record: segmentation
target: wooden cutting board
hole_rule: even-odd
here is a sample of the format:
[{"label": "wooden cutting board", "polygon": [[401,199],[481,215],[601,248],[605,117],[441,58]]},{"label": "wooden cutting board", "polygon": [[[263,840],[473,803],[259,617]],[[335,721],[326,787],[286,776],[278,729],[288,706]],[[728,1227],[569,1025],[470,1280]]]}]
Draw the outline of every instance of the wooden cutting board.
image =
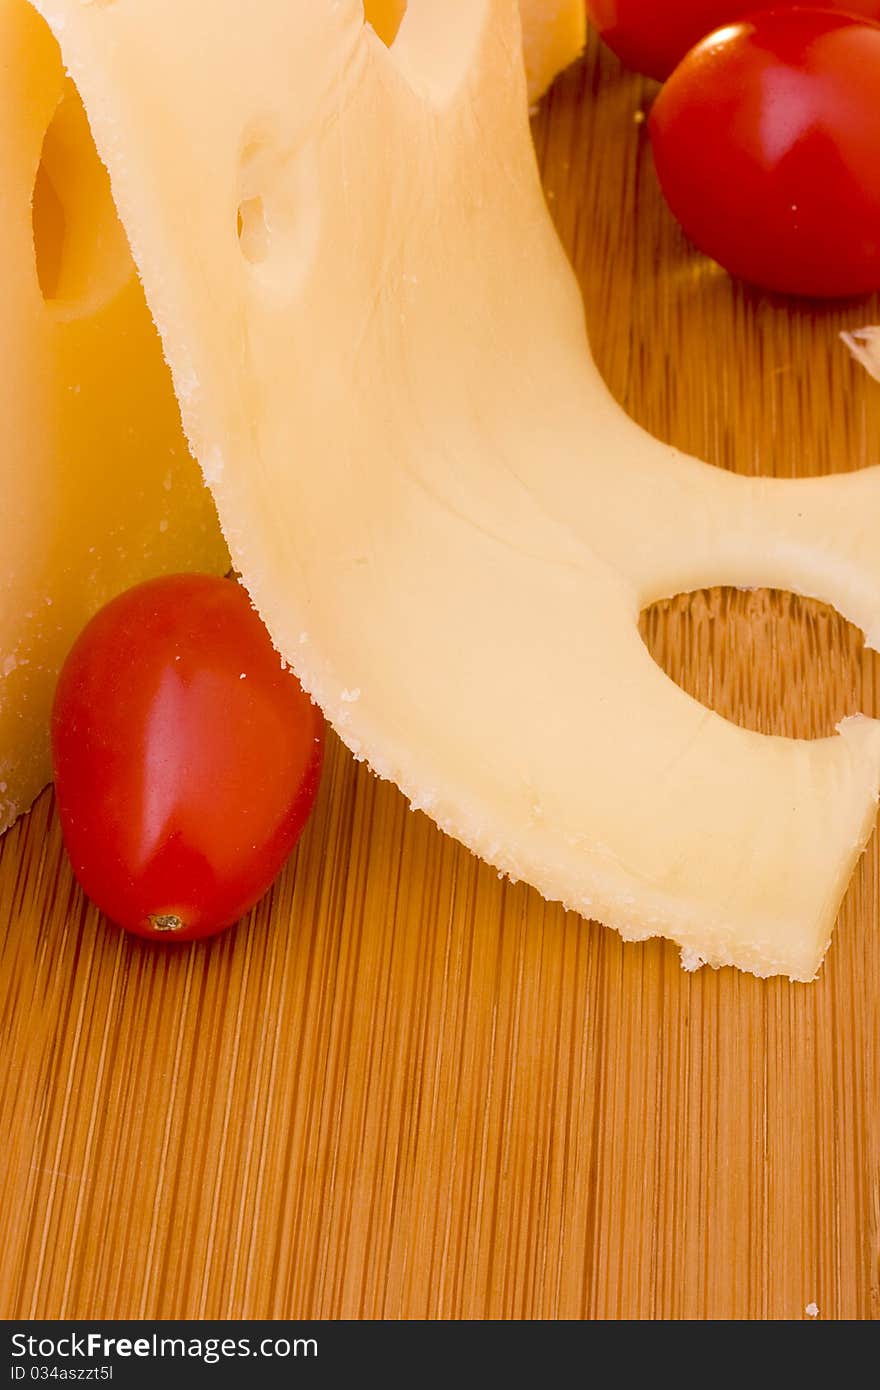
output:
[{"label": "wooden cutting board", "polygon": [[[123,936],[82,900],[64,860],[49,792],[0,844],[0,1003],[3,1160],[0,1259],[5,1317],[149,1317],[786,1318],[872,1318],[880,1315],[880,951],[877,844],[873,841],[851,885],[822,978],[810,987],[761,981],[729,971],[682,974],[675,949],[658,941],[635,947],[497,878],[332,742],[319,808],[299,849],[269,898],[236,930],[208,944],[153,949]],[[551,209],[583,283],[595,352],[613,390],[644,426],[724,467],[790,475],[880,462],[880,388],[848,360],[837,331],[880,319],[880,303],[824,308],[776,302],[740,287],[688,249],[658,198],[642,116],[653,89],[595,49],[557,85],[534,124]],[[761,731],[818,737],[856,709],[879,715],[878,664],[851,627],[825,608],[778,595],[711,592],[662,604],[644,618],[650,650],[677,681],[723,714]]]}]

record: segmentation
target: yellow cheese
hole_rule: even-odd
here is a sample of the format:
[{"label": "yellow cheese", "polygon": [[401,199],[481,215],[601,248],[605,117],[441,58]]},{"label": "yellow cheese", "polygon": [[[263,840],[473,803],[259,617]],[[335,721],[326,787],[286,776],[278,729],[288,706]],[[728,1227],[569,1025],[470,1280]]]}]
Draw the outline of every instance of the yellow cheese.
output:
[{"label": "yellow cheese", "polygon": [[211,502],[185,444],[166,366],[76,90],[64,75],[56,43],[25,0],[0,0],[0,365],[2,536],[0,630],[0,831],[26,807],[49,778],[48,713],[58,667],[74,637],[95,608],[127,584],[164,570],[224,568],[224,549]]},{"label": "yellow cheese", "polygon": [[[556,76],[580,56],[586,41],[586,0],[519,0],[521,17],[523,50],[526,70],[529,103],[536,103]],[[365,15],[385,44],[391,44],[396,36],[407,7],[407,0],[365,0]]]},{"label": "yellow cheese", "polygon": [[214,492],[231,552],[272,635],[349,746],[444,827],[501,870],[638,940],[659,933],[681,943],[685,960],[811,979],[825,952],[841,895],[874,821],[880,774],[880,723],[847,719],[836,737],[809,743],[764,737],[733,726],[688,697],[654,665],[637,632],[639,609],[663,595],[711,584],[776,586],[826,599],[880,644],[880,470],[799,482],[737,478],[684,456],[644,434],[611,399],[590,358],[578,290],[543,203],[528,127],[514,0],[414,0],[392,49],[378,41],[356,0],[232,0],[35,0],[57,34],[105,160],[173,373],[189,437]]},{"label": "yellow cheese", "polygon": [[586,0],[520,0],[523,46],[529,99],[532,104],[542,96],[556,76],[577,59],[583,51],[586,40]]}]

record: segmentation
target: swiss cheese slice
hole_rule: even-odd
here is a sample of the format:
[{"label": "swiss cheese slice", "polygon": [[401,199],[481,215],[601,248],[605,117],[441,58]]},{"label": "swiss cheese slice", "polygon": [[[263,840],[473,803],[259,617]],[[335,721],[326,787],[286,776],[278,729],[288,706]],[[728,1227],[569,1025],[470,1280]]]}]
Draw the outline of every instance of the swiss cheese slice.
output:
[{"label": "swiss cheese slice", "polygon": [[637,632],[640,608],[663,595],[710,584],[769,585],[823,598],[880,641],[880,470],[800,482],[745,479],[714,470],[651,439],[614,404],[590,359],[579,292],[545,209],[527,124],[518,9],[513,0],[413,0],[390,50],[364,24],[360,0],[34,0],[55,31],[86,108],[171,366],[189,439],[213,490],[232,555],[275,641],[351,749],[454,835],[504,872],[637,940],[659,933],[680,942],[687,959],[809,980],[821,963],[844,887],[873,824],[880,777],[880,724],[860,717],[816,743],[763,737],[731,725],[687,696],[654,665]]},{"label": "swiss cheese slice", "polygon": [[144,577],[181,568],[222,570],[228,562],[212,502],[184,441],[170,378],[78,94],[65,76],[57,46],[45,25],[23,0],[0,0],[0,305],[0,413],[3,423],[0,463],[2,548],[0,575],[0,832],[25,808],[49,779],[48,714],[59,665],[86,619],[113,594]]}]

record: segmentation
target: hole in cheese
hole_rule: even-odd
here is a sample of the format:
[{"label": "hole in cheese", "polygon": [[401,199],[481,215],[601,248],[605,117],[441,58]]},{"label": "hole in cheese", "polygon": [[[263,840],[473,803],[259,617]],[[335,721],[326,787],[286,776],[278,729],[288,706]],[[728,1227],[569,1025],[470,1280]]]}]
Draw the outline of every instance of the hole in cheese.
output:
[{"label": "hole in cheese", "polygon": [[[519,0],[529,99],[532,104],[539,99],[559,72],[576,60],[583,50],[586,39],[586,11],[584,0]],[[388,47],[394,43],[407,10],[407,0],[364,0],[365,20]]]},{"label": "hole in cheese", "polygon": [[266,260],[269,252],[269,234],[263,200],[259,195],[242,201],[239,206],[237,217],[237,232],[243,256],[253,264],[260,264]]},{"label": "hole in cheese", "polygon": [[247,129],[239,161],[239,172],[235,206],[237,238],[242,256],[255,273],[252,285],[259,286],[270,296],[294,296],[312,264],[320,243],[320,203],[315,165],[309,153],[279,141],[277,133],[267,123],[259,122]]},{"label": "hole in cheese", "polygon": [[407,0],[364,0],[365,22],[369,24],[386,45],[390,46],[395,39],[407,7]]},{"label": "hole in cheese", "polygon": [[41,291],[45,300],[53,300],[57,297],[60,278],[64,239],[66,232],[63,206],[45,162],[41,160],[37,173],[34,189],[32,209],[36,268]]},{"label": "hole in cheese", "polygon": [[815,600],[763,588],[747,591],[716,587],[660,601],[642,612],[640,629],[647,648],[658,665],[685,692],[720,715],[760,734],[818,740],[832,735],[842,719],[870,709],[869,693],[875,688],[880,670],[880,655],[866,649],[861,632],[831,608]]},{"label": "hole in cheese", "polygon": [[82,105],[74,85],[68,80],[45,134],[32,197],[32,224],[36,273],[43,298],[59,317],[70,319],[93,314],[118,294],[134,273],[127,242],[112,199],[109,177],[97,154]]}]

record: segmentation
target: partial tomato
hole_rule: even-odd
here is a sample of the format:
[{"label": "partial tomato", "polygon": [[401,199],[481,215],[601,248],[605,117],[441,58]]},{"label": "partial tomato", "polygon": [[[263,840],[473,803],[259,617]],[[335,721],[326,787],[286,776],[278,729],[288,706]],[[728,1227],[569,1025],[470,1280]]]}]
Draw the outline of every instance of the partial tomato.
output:
[{"label": "partial tomato", "polygon": [[113,600],[92,619],[74,645],[61,672],[53,707],[52,736],[56,797],[65,844],[76,875],[87,895],[116,923],[144,937],[180,942],[209,935],[231,925],[266,892],[292,849],[312,808],[319,781],[323,750],[324,721],[293,675],[285,670],[244,590],[232,581],[197,575],[178,575],[143,583]]},{"label": "partial tomato", "polygon": [[772,291],[819,297],[854,296],[880,288],[880,25],[823,10],[774,10],[718,32],[691,51],[658,95],[649,123],[656,168],[668,203],[690,240],[733,274]]},{"label": "partial tomato", "polygon": [[[744,18],[762,7],[760,1],[726,0],[587,0],[588,13],[602,37],[627,66],[661,80],[665,79],[695,44],[716,29]],[[826,0],[825,8],[880,20],[880,0]],[[797,0],[773,8],[796,8]]]}]

